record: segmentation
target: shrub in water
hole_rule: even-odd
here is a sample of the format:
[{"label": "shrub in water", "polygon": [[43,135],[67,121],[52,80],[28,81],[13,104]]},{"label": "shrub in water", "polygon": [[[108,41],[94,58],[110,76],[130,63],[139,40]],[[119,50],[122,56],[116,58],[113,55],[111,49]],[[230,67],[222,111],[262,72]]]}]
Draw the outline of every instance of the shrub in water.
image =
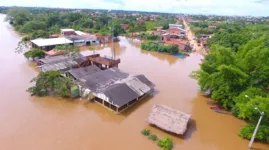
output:
[{"label": "shrub in water", "polygon": [[173,144],[172,140],[168,137],[164,137],[164,139],[163,140],[159,140],[157,144],[159,144],[157,145],[161,147],[165,150],[172,150],[173,146]]},{"label": "shrub in water", "polygon": [[[259,129],[256,136],[256,139],[261,141],[263,142],[265,142],[269,143],[269,139],[268,134],[269,136],[269,126],[264,125],[260,125]],[[243,138],[247,139],[251,139],[253,133],[255,129],[256,125],[252,124],[251,124],[244,126],[240,131],[239,136],[241,136]]]},{"label": "shrub in water", "polygon": [[37,49],[34,49],[30,50],[24,53],[24,56],[27,58],[31,58],[29,57],[33,58],[37,57],[42,58],[45,56],[45,52],[43,50]]},{"label": "shrub in water", "polygon": [[150,131],[151,130],[145,129],[141,131],[142,134],[146,136],[149,136],[150,135]]},{"label": "shrub in water", "polygon": [[150,134],[148,138],[154,141],[158,140],[158,138],[155,134],[151,134],[151,136]]}]

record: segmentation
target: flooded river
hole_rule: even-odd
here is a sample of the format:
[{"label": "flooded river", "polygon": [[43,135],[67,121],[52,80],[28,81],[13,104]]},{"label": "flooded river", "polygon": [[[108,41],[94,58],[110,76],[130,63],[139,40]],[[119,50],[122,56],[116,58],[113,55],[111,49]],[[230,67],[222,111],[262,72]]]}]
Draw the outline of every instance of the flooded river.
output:
[{"label": "flooded river", "polygon": [[[238,131],[245,123],[237,119],[230,115],[216,113],[210,110],[206,102],[210,100],[199,95],[197,82],[188,76],[191,71],[199,68],[200,59],[203,57],[198,54],[194,54],[184,59],[180,59],[174,56],[152,52],[143,51],[139,49],[139,42],[122,38],[120,43],[115,44],[116,57],[121,59],[121,63],[118,67],[123,71],[135,74],[143,74],[156,84],[156,91],[154,97],[145,99],[120,115],[116,115],[106,109],[95,103],[89,103],[85,101],[75,100],[76,101],[47,97],[43,98],[31,97],[25,90],[32,85],[28,82],[38,74],[24,58],[23,55],[14,53],[14,50],[21,38],[7,23],[3,22],[4,15],[0,15],[0,43],[1,47],[0,64],[1,62],[0,79],[1,86],[0,93],[1,97],[0,102],[0,150],[112,150],[159,150],[160,148],[154,143],[149,140],[140,133],[142,129],[149,128],[161,138],[168,134],[147,124],[145,120],[151,110],[152,104],[164,104],[191,114],[193,119],[185,136],[177,137],[170,135],[174,141],[175,145],[174,149],[185,150],[247,150],[248,141],[244,140],[237,136]],[[112,53],[110,46],[99,47],[96,52],[110,57]],[[253,147],[262,150],[269,150],[269,145],[254,143]]]}]

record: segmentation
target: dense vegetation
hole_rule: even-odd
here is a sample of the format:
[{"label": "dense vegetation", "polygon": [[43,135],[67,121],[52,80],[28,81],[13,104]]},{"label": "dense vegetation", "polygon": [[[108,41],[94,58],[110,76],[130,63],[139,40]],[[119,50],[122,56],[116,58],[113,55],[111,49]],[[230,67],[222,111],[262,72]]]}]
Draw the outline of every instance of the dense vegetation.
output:
[{"label": "dense vegetation", "polygon": [[[260,140],[260,141],[269,143],[269,136],[268,138],[269,132],[269,127],[264,125],[262,125],[259,127],[259,131],[257,135],[256,134],[256,139]],[[256,126],[252,124],[250,125],[248,125],[242,128],[239,134],[242,137],[247,139],[251,139],[251,138]]]},{"label": "dense vegetation", "polygon": [[146,33],[142,34],[140,34],[140,38],[143,39],[154,41],[160,40],[161,39],[160,35],[144,34]]},{"label": "dense vegetation", "polygon": [[45,56],[45,52],[43,50],[37,49],[33,49],[31,50],[30,50],[24,53],[24,56],[27,58],[34,58],[38,57],[39,58],[43,58]]},{"label": "dense vegetation", "polygon": [[[112,20],[112,16],[106,13],[102,14],[98,16],[93,16],[91,17],[84,13],[77,13],[73,12],[67,13],[62,13],[58,11],[53,11],[29,9],[24,8],[20,7],[10,7],[7,11],[6,21],[9,21],[14,26],[17,31],[29,35],[23,40],[33,39],[31,38],[47,37],[51,34],[56,33],[56,34],[60,32],[60,28],[72,28],[77,30],[81,30],[86,32],[97,33],[97,32],[103,35],[112,35],[113,30],[116,37],[117,35],[125,33],[119,22],[116,18]],[[114,26],[112,30],[112,28],[112,21]]]},{"label": "dense vegetation", "polygon": [[179,50],[177,46],[175,45],[167,45],[156,43],[150,42],[148,43],[143,43],[141,44],[141,48],[144,50],[153,51],[164,52],[173,54],[175,53],[179,53]]},{"label": "dense vegetation", "polygon": [[[76,30],[79,30],[92,33],[97,33],[105,36],[109,35],[113,35],[116,37],[127,32],[132,33],[137,32],[141,32],[149,30],[155,30],[155,27],[160,26],[165,26],[169,23],[175,23],[175,17],[171,15],[160,15],[156,17],[154,21],[150,21],[148,15],[141,15],[133,16],[130,14],[113,14],[106,12],[99,13],[91,12],[73,12],[73,10],[42,9],[27,8],[19,7],[8,7],[10,8],[0,9],[7,14],[6,21],[9,21],[15,28],[17,32],[23,33],[29,35],[24,38],[24,41],[31,39],[43,37],[44,38],[49,37],[50,34],[55,34],[59,33],[61,28],[72,28]],[[128,29],[124,30],[121,24],[126,24],[128,27]]]},{"label": "dense vegetation", "polygon": [[[200,70],[195,72],[192,76],[198,79],[202,91],[212,90],[211,97],[224,106],[224,108],[231,110],[236,117],[247,120],[251,120],[255,124],[259,118],[260,112],[253,108],[257,107],[265,113],[262,123],[264,130],[259,130],[259,139],[263,141],[267,141],[269,134],[264,134],[268,128],[269,120],[269,97],[267,91],[269,83],[269,37],[269,25],[253,25],[247,26],[235,24],[223,31],[219,31],[213,38],[208,41],[208,43],[211,53],[205,57],[204,61],[201,65]],[[240,135],[244,138],[249,138],[252,131],[252,126],[248,126],[242,129]],[[249,98],[245,96],[247,94]]]},{"label": "dense vegetation", "polygon": [[60,72],[56,71],[49,71],[45,72],[40,72],[38,76],[31,81],[31,82],[35,82],[35,84],[34,86],[29,88],[27,91],[31,93],[32,96],[44,96],[53,95],[63,97],[70,97],[71,95],[71,88],[73,85],[72,79],[65,77],[62,76]]}]

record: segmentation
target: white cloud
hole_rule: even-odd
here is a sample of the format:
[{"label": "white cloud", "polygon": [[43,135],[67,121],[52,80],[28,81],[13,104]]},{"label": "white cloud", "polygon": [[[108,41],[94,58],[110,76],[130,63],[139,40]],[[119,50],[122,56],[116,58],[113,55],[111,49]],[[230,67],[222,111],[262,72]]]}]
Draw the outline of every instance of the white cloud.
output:
[{"label": "white cloud", "polygon": [[266,10],[266,8],[269,4],[266,5],[265,1],[259,0],[74,0],[28,0],[29,1],[23,0],[9,0],[7,1],[1,2],[1,5],[7,6],[11,6],[15,5],[20,6],[60,7],[71,8],[82,8],[105,9],[133,10],[146,11],[164,12],[179,13],[183,13],[206,14],[231,15],[251,15],[256,16],[265,15],[269,15],[269,11]]}]

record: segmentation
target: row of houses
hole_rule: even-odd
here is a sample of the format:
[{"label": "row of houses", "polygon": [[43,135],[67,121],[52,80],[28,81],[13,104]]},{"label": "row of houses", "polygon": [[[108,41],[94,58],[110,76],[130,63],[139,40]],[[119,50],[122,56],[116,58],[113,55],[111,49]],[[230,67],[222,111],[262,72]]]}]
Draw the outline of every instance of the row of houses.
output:
[{"label": "row of houses", "polygon": [[151,34],[158,35],[162,36],[161,37],[161,39],[164,44],[168,44],[177,45],[180,50],[185,51],[190,51],[192,49],[190,45],[190,43],[187,38],[186,32],[183,28],[183,25],[173,24],[169,24],[169,28],[165,30],[162,29],[162,27],[156,27],[156,31],[151,32]]},{"label": "row of houses", "polygon": [[55,71],[61,71],[64,75],[72,78],[79,88],[79,95],[84,98],[99,103],[103,106],[118,113],[122,112],[135,103],[140,100],[154,92],[154,84],[143,75],[132,75],[124,72],[118,69],[118,64],[121,62],[120,59],[114,59],[107,57],[103,57],[98,54],[91,54],[87,51],[77,53],[70,57],[63,55],[48,57],[41,59],[37,60],[38,68],[43,72],[54,70]]}]

